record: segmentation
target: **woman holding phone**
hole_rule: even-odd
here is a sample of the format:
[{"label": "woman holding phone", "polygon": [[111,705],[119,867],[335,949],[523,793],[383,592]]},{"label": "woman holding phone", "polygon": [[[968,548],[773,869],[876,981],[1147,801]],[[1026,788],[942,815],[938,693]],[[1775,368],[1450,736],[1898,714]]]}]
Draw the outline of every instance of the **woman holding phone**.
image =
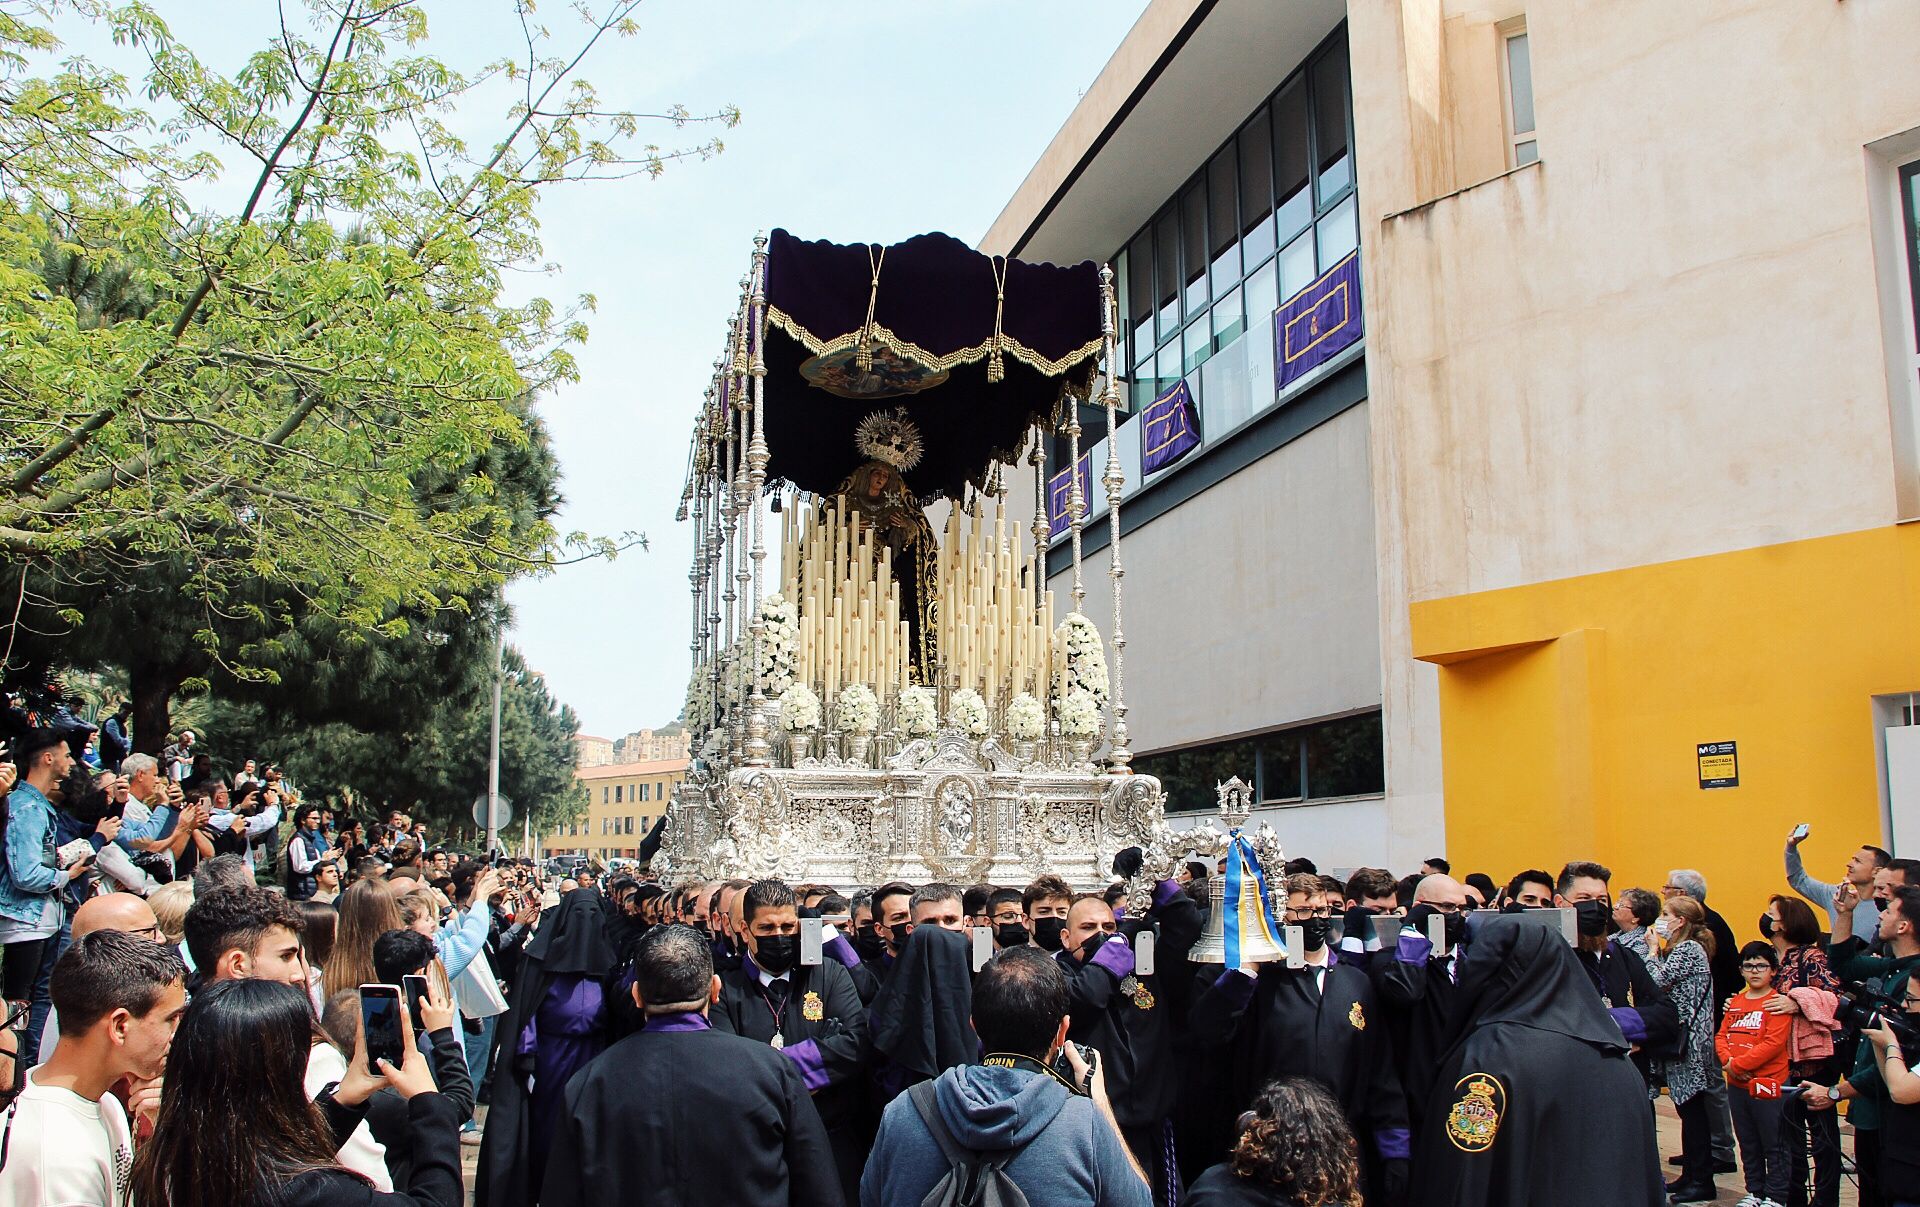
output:
[{"label": "woman holding phone", "polygon": [[[314,1102],[300,1088],[314,1025],[305,994],[297,987],[256,979],[216,982],[195,996],[182,1019],[168,1058],[163,1102],[153,1138],[138,1151],[133,1167],[133,1199],[144,1207],[181,1207],[209,1203],[273,1203],[283,1207],[460,1207],[464,1200],[454,1106],[438,1093],[403,1010],[398,1012],[402,1060],[368,1060],[364,1027],[343,1078]],[[380,1194],[364,1178],[336,1163],[337,1144],[360,1122],[370,1095],[385,1085],[407,1099],[415,1156],[404,1190]]]}]

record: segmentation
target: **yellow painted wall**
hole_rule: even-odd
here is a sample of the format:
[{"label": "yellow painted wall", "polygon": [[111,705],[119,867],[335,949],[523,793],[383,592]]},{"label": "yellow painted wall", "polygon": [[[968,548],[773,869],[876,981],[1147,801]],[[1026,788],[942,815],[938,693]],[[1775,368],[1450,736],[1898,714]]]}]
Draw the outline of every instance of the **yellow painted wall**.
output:
[{"label": "yellow painted wall", "polygon": [[[1711,902],[1746,939],[1769,894],[1785,890],[1781,856],[1786,832],[1798,821],[1814,826],[1803,853],[1816,879],[1839,880],[1847,857],[1862,841],[1883,844],[1872,696],[1920,690],[1920,525],[1870,530],[1412,604],[1414,656],[1438,665],[1448,858],[1459,872],[1486,871],[1498,880],[1533,865],[1554,871],[1569,858],[1596,858],[1614,869],[1614,888],[1659,888],[1671,867],[1697,867],[1709,881]],[[1728,789],[1698,788],[1696,745],[1737,740],[1740,786]]]}]

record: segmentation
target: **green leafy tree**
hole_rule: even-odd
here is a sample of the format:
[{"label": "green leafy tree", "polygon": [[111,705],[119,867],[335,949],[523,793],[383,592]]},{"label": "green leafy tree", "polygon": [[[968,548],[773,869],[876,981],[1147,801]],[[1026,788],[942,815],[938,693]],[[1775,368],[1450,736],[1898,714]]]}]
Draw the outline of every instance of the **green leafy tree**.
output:
[{"label": "green leafy tree", "polygon": [[[566,182],[660,172],[669,160],[717,152],[713,138],[665,149],[640,137],[649,120],[682,134],[698,124],[732,125],[737,112],[641,114],[607,109],[575,69],[606,38],[633,34],[636,0],[575,6],[582,34],[563,50],[523,3],[524,49],[467,74],[422,52],[428,26],[419,5],[398,0],[308,0],[306,32],[290,24],[230,76],[201,61],[145,3],[0,1],[0,479],[0,554],[22,597],[37,589],[31,577],[83,556],[103,583],[184,565],[177,591],[201,604],[205,623],[191,634],[212,658],[227,657],[218,629],[237,625],[242,646],[267,642],[310,616],[365,635],[392,636],[407,619],[488,595],[512,576],[618,546],[519,522],[480,465],[492,449],[531,441],[527,397],[576,374],[572,352],[592,302],[510,301],[501,287],[508,272],[541,266],[535,204],[543,190]],[[56,64],[55,16],[98,22],[148,64],[137,81],[77,59]],[[473,142],[455,133],[484,121],[477,109],[505,95],[493,136]],[[241,185],[233,209],[205,205],[221,183]],[[435,482],[461,506],[423,505],[422,485]],[[74,279],[50,288],[50,263]],[[263,593],[238,587],[252,578],[275,584]],[[49,586],[37,593],[73,609]]]}]

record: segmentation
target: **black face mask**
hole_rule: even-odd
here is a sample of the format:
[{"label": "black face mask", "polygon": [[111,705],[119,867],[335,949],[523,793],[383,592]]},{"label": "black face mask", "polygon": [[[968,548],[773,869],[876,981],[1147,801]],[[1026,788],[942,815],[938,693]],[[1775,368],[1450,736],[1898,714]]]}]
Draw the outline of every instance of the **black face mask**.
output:
[{"label": "black face mask", "polygon": [[903,952],[909,938],[913,924],[909,922],[902,922],[889,927],[893,940],[892,947],[896,954]]},{"label": "black face mask", "polygon": [[753,959],[758,966],[777,977],[785,974],[795,965],[798,955],[799,939],[797,935],[771,935],[757,938]]},{"label": "black face mask", "polygon": [[1764,914],[1759,917],[1759,930],[1762,937],[1770,940],[1774,934],[1775,922],[1771,915]]},{"label": "black face mask", "polygon": [[1611,918],[1611,905],[1604,900],[1589,900],[1575,903],[1577,918],[1577,930],[1580,935],[1591,938],[1606,935]]},{"label": "black face mask", "polygon": [[878,933],[870,926],[853,932],[850,941],[856,952],[865,960],[878,959],[884,952],[884,945]]},{"label": "black face mask", "polygon": [[1302,932],[1302,938],[1305,948],[1310,951],[1316,951],[1325,947],[1331,923],[1329,918],[1313,917],[1302,920],[1298,924]]},{"label": "black face mask", "polygon": [[1459,946],[1468,935],[1468,916],[1463,912],[1444,915],[1445,938],[1447,945],[1451,948]]},{"label": "black face mask", "polygon": [[1066,923],[1066,919],[1049,917],[1034,920],[1033,939],[1042,949],[1053,952],[1062,951],[1062,938]]},{"label": "black face mask", "polygon": [[1030,935],[1026,926],[1017,922],[996,924],[994,932],[996,941],[1001,948],[1008,948],[1022,946],[1028,943]]}]

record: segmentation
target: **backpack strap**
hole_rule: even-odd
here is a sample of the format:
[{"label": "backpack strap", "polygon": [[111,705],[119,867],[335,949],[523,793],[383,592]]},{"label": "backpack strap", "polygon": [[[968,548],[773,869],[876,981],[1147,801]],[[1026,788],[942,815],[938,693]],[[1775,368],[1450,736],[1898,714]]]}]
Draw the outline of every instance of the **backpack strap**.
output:
[{"label": "backpack strap", "polygon": [[941,1116],[935,1097],[934,1079],[917,1083],[907,1090],[909,1100],[950,1165],[962,1167],[971,1173],[975,1170],[999,1170],[1025,1149],[1025,1144],[990,1154],[964,1148],[952,1134]]}]

